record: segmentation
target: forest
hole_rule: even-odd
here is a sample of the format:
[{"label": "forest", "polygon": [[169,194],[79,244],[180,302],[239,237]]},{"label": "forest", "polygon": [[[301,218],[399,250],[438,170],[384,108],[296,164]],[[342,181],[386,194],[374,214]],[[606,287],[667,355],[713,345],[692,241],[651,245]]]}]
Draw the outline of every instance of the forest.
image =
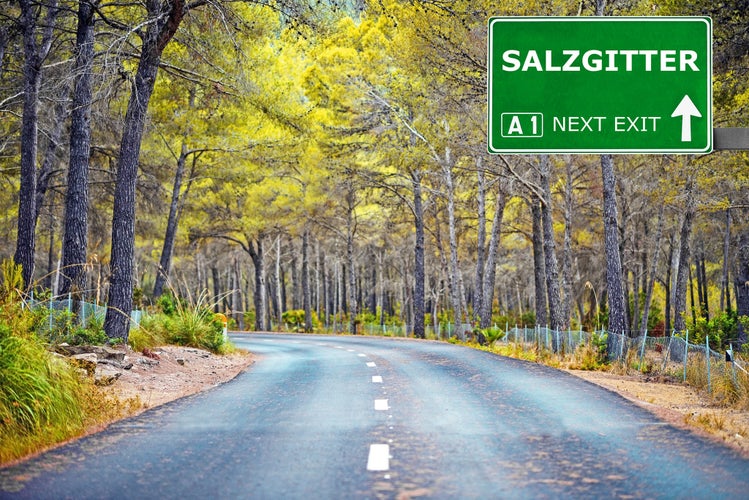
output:
[{"label": "forest", "polygon": [[304,331],[345,330],[355,334],[362,324],[398,325],[422,339],[449,324],[460,336],[465,328],[518,324],[660,336],[687,330],[720,346],[746,344],[745,320],[749,312],[749,155],[744,151],[718,151],[704,155],[493,155],[487,154],[487,21],[492,16],[711,16],[713,28],[713,114],[715,127],[749,127],[749,2],[745,0],[547,0],[141,0],[0,0],[0,235],[0,257],[21,265],[27,294],[108,305],[104,327],[109,338],[128,339],[131,310],[151,308],[165,294],[192,300],[228,315],[239,329],[272,330],[297,322]]}]

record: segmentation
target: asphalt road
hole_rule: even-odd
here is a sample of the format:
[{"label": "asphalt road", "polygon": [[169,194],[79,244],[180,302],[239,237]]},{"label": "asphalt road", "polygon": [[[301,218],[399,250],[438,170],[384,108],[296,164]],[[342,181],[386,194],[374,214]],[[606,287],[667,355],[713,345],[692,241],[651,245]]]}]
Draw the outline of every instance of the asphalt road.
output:
[{"label": "asphalt road", "polygon": [[446,498],[749,498],[749,462],[730,450],[669,426],[617,395],[566,374],[548,368],[445,343],[364,337],[237,335],[233,341],[259,355],[258,363],[234,380],[204,393],[173,402],[113,425],[109,429],[0,472],[0,498],[143,499],[244,498],[277,499]]}]

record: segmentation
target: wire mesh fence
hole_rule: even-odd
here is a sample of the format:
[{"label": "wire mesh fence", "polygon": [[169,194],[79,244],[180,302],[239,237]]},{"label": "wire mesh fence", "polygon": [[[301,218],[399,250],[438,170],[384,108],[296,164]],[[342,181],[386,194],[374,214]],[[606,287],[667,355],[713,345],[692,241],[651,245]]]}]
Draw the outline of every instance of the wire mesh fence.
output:
[{"label": "wire mesh fence", "polygon": [[689,380],[697,385],[704,386],[710,392],[716,383],[722,383],[726,380],[731,381],[736,385],[739,377],[749,375],[745,364],[738,359],[732,348],[718,353],[709,346],[709,336],[699,343],[689,342],[689,332],[667,336],[654,336],[644,335],[635,337],[603,331],[594,332],[572,331],[561,332],[537,326],[532,328],[520,327],[507,328],[501,342],[522,344],[530,348],[536,347],[560,354],[570,354],[582,346],[595,341],[607,343],[610,359],[617,361],[634,370],[653,375],[665,375],[685,382]]},{"label": "wire mesh fence", "polygon": [[[27,303],[30,309],[37,310],[43,308],[47,310],[47,321],[48,327],[51,331],[58,326],[64,321],[72,320],[75,324],[85,327],[93,320],[103,322],[106,315],[107,307],[99,304],[82,301],[75,301],[70,294],[68,297],[60,297],[41,300],[36,299],[32,296]],[[135,326],[139,325],[143,316],[143,311],[139,310],[134,310],[130,312],[131,325]]]}]

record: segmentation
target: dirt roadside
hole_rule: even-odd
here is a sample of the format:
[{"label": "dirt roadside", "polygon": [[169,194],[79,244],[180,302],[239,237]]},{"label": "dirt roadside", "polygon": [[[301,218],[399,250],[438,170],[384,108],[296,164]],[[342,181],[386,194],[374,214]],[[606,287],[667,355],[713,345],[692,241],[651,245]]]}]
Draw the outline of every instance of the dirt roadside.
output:
[{"label": "dirt roadside", "polygon": [[666,421],[679,428],[696,433],[724,444],[734,449],[749,459],[749,412],[720,406],[714,403],[708,395],[700,392],[685,384],[670,380],[656,379],[642,375],[619,375],[607,372],[593,371],[566,370],[570,373],[583,379],[617,393]]},{"label": "dirt roadside", "polygon": [[[207,389],[230,380],[252,365],[255,358],[246,352],[225,356],[218,356],[206,351],[188,347],[164,346],[154,350],[155,357],[129,351],[125,359],[132,364],[132,368],[122,371],[119,377],[109,389],[120,399],[139,397],[142,411]],[[624,376],[606,372],[569,370],[571,374],[615,392],[630,400],[677,427],[717,440],[749,457],[749,412],[719,407],[712,403],[707,395],[703,394],[684,384],[638,376]]]}]

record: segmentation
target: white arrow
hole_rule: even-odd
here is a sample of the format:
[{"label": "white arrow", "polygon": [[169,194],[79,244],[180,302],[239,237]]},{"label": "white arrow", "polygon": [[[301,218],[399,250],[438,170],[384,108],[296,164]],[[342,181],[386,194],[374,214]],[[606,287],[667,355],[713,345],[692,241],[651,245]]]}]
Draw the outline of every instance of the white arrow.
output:
[{"label": "white arrow", "polygon": [[681,142],[691,142],[691,117],[703,117],[688,95],[685,95],[670,117],[682,116],[682,125]]}]

